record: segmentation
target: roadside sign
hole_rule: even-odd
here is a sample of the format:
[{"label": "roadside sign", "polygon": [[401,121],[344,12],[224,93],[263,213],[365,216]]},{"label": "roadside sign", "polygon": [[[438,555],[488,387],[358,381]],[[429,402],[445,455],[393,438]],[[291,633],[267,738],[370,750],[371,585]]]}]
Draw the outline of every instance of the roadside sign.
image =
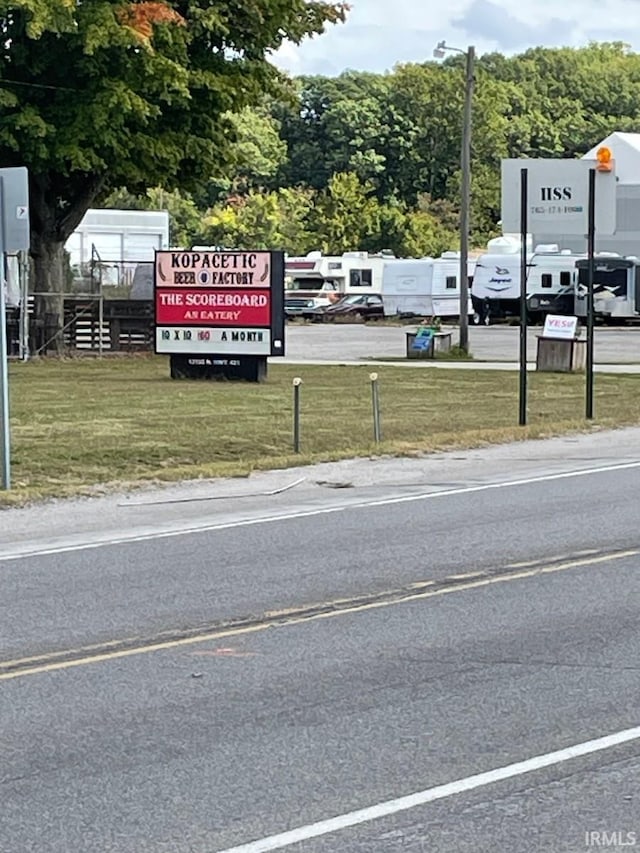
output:
[{"label": "roadside sign", "polygon": [[189,251],[155,251],[155,351],[160,354],[197,356],[212,355],[263,357],[284,355],[284,253],[276,251],[232,251],[193,250]]},{"label": "roadside sign", "polygon": [[0,181],[2,188],[3,208],[2,212],[3,250],[7,253],[11,253],[29,250],[30,246],[28,171],[26,167],[0,168]]},{"label": "roadside sign", "polygon": [[600,171],[596,160],[550,159],[504,159],[502,163],[501,196],[502,200],[502,228],[504,233],[520,233],[521,201],[518,191],[521,169],[528,169],[528,192],[527,207],[529,232],[551,234],[555,232],[560,235],[579,234],[587,236],[588,228],[589,171],[596,168],[596,191],[595,230],[598,235],[612,235],[616,230],[616,188],[615,163],[611,160],[606,171]]},{"label": "roadside sign", "polygon": [[577,316],[572,316],[552,315],[550,314],[546,316],[542,337],[546,338],[565,339],[575,339],[577,330],[577,324],[578,320]]}]

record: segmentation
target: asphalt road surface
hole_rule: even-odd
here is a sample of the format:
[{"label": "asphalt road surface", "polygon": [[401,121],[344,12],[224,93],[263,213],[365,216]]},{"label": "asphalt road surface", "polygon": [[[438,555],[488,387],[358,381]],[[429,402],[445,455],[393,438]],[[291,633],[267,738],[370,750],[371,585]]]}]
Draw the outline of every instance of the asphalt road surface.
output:
[{"label": "asphalt road surface", "polygon": [[363,461],[262,474],[249,481],[206,484],[3,512],[0,518],[0,845],[1,852],[258,853],[272,849],[310,853],[375,853],[389,851],[583,851],[604,846],[640,846],[640,617],[640,502],[640,430],[629,430],[410,460]]}]

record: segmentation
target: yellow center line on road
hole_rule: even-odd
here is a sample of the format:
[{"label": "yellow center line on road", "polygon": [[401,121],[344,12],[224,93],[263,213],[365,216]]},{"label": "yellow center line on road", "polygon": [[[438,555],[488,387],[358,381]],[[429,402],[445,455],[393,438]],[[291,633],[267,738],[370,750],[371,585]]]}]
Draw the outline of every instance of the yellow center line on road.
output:
[{"label": "yellow center line on road", "polygon": [[[574,560],[580,557],[589,557],[593,555],[599,555],[601,552],[596,549],[585,549],[587,550],[556,556],[552,562],[570,560]],[[525,568],[549,564],[550,560],[547,558],[525,561],[510,563],[504,568],[515,569]]]},{"label": "yellow center line on road", "polygon": [[[151,639],[125,648],[112,648],[125,642],[136,642],[138,638],[130,638],[30,657],[0,662],[0,682],[29,676],[65,670],[155,652],[175,649],[264,631],[271,628],[284,627],[418,601],[422,601],[444,595],[486,587],[490,585],[531,578],[537,575],[608,563],[640,554],[640,549],[624,551],[579,558],[557,563],[550,562],[517,572],[510,571],[500,574],[486,575],[467,582],[458,582],[466,577],[476,577],[478,573],[450,576],[439,581],[433,580],[414,583],[404,588],[379,594],[369,601],[361,598],[341,599],[268,613],[250,623],[208,630],[197,634],[160,640]],[[435,589],[430,588],[437,584],[443,584]],[[64,660],[50,660],[66,656]],[[428,586],[425,591],[416,591]]]}]

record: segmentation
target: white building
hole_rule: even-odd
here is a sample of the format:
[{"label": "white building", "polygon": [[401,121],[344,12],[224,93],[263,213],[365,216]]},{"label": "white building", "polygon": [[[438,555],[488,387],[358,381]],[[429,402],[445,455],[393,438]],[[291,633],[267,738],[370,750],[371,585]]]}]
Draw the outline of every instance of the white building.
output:
[{"label": "white building", "polygon": [[143,261],[153,261],[155,249],[169,249],[169,211],[98,209],[89,209],[80,224],[67,241],[65,248],[69,252],[72,267],[92,260],[92,246],[102,262]]},{"label": "white building", "polygon": [[67,241],[65,247],[70,257],[70,264],[76,278],[86,277],[93,261],[93,277],[100,280],[101,286],[131,285],[137,267],[153,263],[155,249],[169,249],[169,211],[101,209],[89,209],[80,224]]},{"label": "white building", "polygon": [[[597,150],[603,146],[610,149],[615,163],[617,201],[616,206],[616,232],[608,236],[596,234],[595,252],[614,252],[623,256],[640,255],[640,133],[614,132],[593,146],[582,159],[595,160]],[[534,233],[534,243],[555,243],[574,252],[586,252],[586,236],[551,233]]]}]

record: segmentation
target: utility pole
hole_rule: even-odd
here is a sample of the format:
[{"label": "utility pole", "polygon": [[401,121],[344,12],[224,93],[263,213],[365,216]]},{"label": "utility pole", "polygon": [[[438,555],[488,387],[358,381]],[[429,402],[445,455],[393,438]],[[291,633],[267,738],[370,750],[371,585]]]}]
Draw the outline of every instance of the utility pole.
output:
[{"label": "utility pole", "polygon": [[434,58],[442,59],[448,50],[465,55],[465,84],[461,149],[461,186],[460,209],[460,301],[459,305],[460,325],[459,348],[465,352],[469,352],[468,325],[468,303],[469,299],[468,266],[470,219],[471,152],[472,122],[472,111],[475,64],[475,46],[470,46],[465,50],[447,45],[445,41],[440,41],[433,52]]},{"label": "utility pole", "polygon": [[469,352],[468,309],[469,292],[468,279],[468,264],[470,220],[471,150],[472,122],[472,106],[474,83],[475,51],[474,46],[469,46],[466,52],[465,81],[465,92],[462,134],[461,159],[461,195],[460,218],[460,329],[459,348],[465,352]]}]

